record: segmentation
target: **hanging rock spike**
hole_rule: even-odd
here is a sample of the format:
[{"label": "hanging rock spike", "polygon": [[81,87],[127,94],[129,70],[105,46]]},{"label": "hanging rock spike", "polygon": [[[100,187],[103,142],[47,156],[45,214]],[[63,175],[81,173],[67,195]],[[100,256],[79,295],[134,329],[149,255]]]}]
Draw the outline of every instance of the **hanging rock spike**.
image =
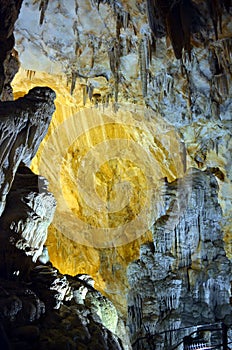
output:
[{"label": "hanging rock spike", "polygon": [[41,0],[39,8],[40,13],[41,11],[40,18],[40,25],[42,25],[44,20],[45,12],[47,8],[49,0]]}]

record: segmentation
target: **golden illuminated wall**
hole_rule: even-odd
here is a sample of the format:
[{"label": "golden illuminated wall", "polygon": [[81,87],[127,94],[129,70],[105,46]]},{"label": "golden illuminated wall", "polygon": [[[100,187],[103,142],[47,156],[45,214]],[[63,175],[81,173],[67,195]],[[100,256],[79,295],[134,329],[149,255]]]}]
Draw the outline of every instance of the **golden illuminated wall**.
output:
[{"label": "golden illuminated wall", "polygon": [[81,273],[90,274],[96,282],[95,286],[106,294],[123,310],[125,305],[125,294],[127,286],[126,269],[128,264],[139,257],[139,248],[141,243],[152,239],[152,234],[149,229],[155,218],[159,216],[163,205],[159,202],[160,180],[166,177],[169,182],[182,176],[186,165],[185,151],[174,129],[159,117],[142,106],[126,104],[120,106],[117,112],[112,106],[95,106],[88,102],[83,106],[82,86],[77,86],[72,97],[64,76],[55,77],[44,73],[35,73],[21,70],[15,79],[13,84],[15,98],[22,95],[34,86],[45,85],[54,89],[57,93],[56,108],[49,131],[32,164],[32,169],[48,179],[51,189],[57,200],[57,209],[53,224],[49,230],[47,244],[51,261],[61,272],[73,275]]}]

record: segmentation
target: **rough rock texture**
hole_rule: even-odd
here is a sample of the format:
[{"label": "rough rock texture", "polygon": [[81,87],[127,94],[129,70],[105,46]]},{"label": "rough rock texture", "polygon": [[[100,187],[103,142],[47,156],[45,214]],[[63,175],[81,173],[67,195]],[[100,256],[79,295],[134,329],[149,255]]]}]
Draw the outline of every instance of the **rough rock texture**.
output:
[{"label": "rough rock texture", "polygon": [[[206,1],[202,0],[184,1],[165,1],[162,8],[162,1],[73,1],[56,1],[40,1],[25,1],[16,26],[16,44],[22,67],[20,73],[14,82],[14,96],[20,96],[31,87],[37,84],[46,84],[57,91],[57,111],[48,134],[52,134],[60,124],[84,107],[102,107],[112,103],[116,109],[121,108],[125,101],[139,105],[147,105],[159,119],[169,123],[175,128],[186,150],[188,160],[186,166],[193,166],[203,170],[209,167],[216,176],[219,186],[219,199],[223,212],[220,224],[223,229],[227,255],[231,258],[231,204],[232,198],[231,175],[231,151],[232,147],[231,128],[231,38],[232,26],[230,1]],[[150,232],[145,233],[141,239],[136,242],[107,251],[102,251],[77,244],[65,236],[55,228],[51,226],[48,243],[51,259],[57,267],[72,274],[87,272],[97,281],[97,287],[117,301],[120,308],[126,310],[126,305],[123,297],[128,287],[125,271],[128,263],[138,257],[140,243],[150,239]],[[64,161],[73,172],[76,168],[71,153],[75,150],[71,149]],[[35,169],[40,171],[40,152],[34,162]],[[69,202],[73,205],[78,194],[74,191]],[[94,137],[88,137],[89,144],[94,144]],[[146,150],[148,144],[147,135],[143,145]],[[130,166],[124,170],[126,174],[132,170]]]},{"label": "rough rock texture", "polygon": [[[177,111],[180,118],[199,115],[199,108],[193,108],[200,106],[202,98],[209,115],[211,106],[215,111],[228,96],[230,87],[231,34],[231,26],[230,15],[226,9],[220,6],[220,13],[217,18],[217,33],[215,41],[215,29],[212,24],[211,11],[204,0],[185,1],[184,10],[188,10],[188,4],[192,3],[193,12],[190,21],[191,61],[181,52],[182,61],[175,59],[170,43],[174,37],[162,22],[158,27],[163,28],[160,33],[155,32],[154,26],[148,24],[147,11],[152,16],[150,5],[153,1],[87,1],[78,3],[74,0],[68,2],[61,0],[47,2],[43,25],[39,20],[40,15],[38,1],[28,1],[24,3],[21,14],[16,26],[16,46],[20,54],[20,59],[24,68],[32,72],[41,71],[56,74],[66,73],[71,85],[70,89],[74,94],[75,82],[82,84],[84,103],[89,99],[96,103],[107,102],[113,95],[115,100],[135,102],[145,97],[149,105],[154,101],[152,107],[163,111],[163,115],[172,116],[176,120]],[[175,103],[166,110],[162,109],[170,98],[174,101],[178,100],[179,108],[173,116]],[[157,17],[160,15],[159,2],[154,7],[153,23],[157,21]],[[193,90],[198,91],[198,102]],[[42,55],[40,61],[37,60],[38,55]],[[165,39],[166,33],[168,37],[167,45]],[[177,8],[181,2],[177,1]],[[167,12],[171,18],[172,13]],[[225,108],[220,108],[222,113]],[[176,28],[176,34],[180,29]]]},{"label": "rough rock texture", "polygon": [[[128,266],[128,278],[130,285],[130,290],[128,294],[128,325],[130,329],[133,349],[153,349],[156,343],[156,349],[170,349],[180,342],[184,337],[193,331],[194,327],[174,332],[168,331],[186,327],[224,322],[227,326],[232,326],[232,307],[230,303],[232,266],[225,253],[223,237],[219,224],[222,213],[217,197],[218,187],[216,179],[209,171],[203,172],[194,168],[182,179],[166,185],[163,192],[168,212],[156,222],[153,228],[153,242],[141,246],[140,253],[140,259]],[[180,217],[177,209],[181,202],[186,202],[186,208]]]},{"label": "rough rock texture", "polygon": [[16,277],[24,280],[29,278],[31,268],[43,251],[43,247],[47,238],[47,229],[53,218],[56,205],[55,197],[47,191],[47,182],[43,177],[33,174],[29,168],[22,165],[17,169],[10,191],[8,191],[5,209],[0,219],[1,240],[0,257],[0,266],[1,276],[8,278]]},{"label": "rough rock texture", "polygon": [[[7,132],[3,135],[6,141],[2,143],[1,151],[4,158],[2,169],[6,168],[7,179],[10,179],[10,189],[6,196],[5,206],[0,219],[0,234],[1,238],[0,253],[0,341],[1,349],[65,349],[113,349],[118,350],[131,348],[124,323],[119,317],[113,304],[93,288],[93,280],[86,275],[73,277],[60,274],[50,263],[47,251],[44,246],[47,236],[47,228],[53,218],[56,202],[53,195],[47,191],[47,181],[42,177],[34,174],[25,164],[29,164],[44,136],[54,108],[53,101],[55,96],[52,90],[48,88],[34,88],[26,97],[15,101],[2,103],[1,107],[3,116],[1,122],[2,130]],[[14,130],[12,121],[19,124],[18,129]],[[20,118],[14,118],[14,113],[18,112]],[[10,135],[15,142],[10,144]],[[3,181],[1,190],[6,185]],[[12,129],[12,135],[8,134]]]},{"label": "rough rock texture", "polygon": [[[43,80],[43,84],[59,90],[59,111],[48,136],[63,122],[79,110],[80,105],[97,107],[103,103],[102,112],[111,101],[116,111],[126,101],[148,106],[159,119],[171,124],[176,130],[185,150],[180,173],[176,172],[172,180],[182,176],[182,170],[192,165],[199,168],[182,181],[164,185],[164,201],[158,204],[163,215],[153,228],[153,242],[141,247],[141,259],[129,267],[129,278],[132,288],[129,295],[129,324],[133,342],[149,334],[152,346],[145,340],[134,345],[140,349],[155,347],[152,334],[173,327],[221,320],[231,325],[231,310],[229,303],[231,272],[223,245],[223,233],[227,255],[231,257],[231,86],[231,1],[206,1],[202,0],[170,1],[62,1],[25,1],[17,26],[16,45],[23,70],[15,85],[15,96],[21,96],[29,89],[25,82],[25,73],[29,85],[37,84],[35,78]],[[93,276],[98,278],[100,288],[113,297],[120,299],[127,286],[125,271],[128,264],[138,253],[140,243],[151,238],[149,232],[132,244],[107,250],[88,249],[72,242],[53,229],[48,248],[53,260],[64,270],[69,269],[75,274],[88,268]],[[40,283],[47,281],[47,287],[36,290],[40,306],[47,298],[57,310],[57,320],[64,323],[65,331],[70,328],[70,320],[78,323],[78,342],[87,344],[88,335],[81,341],[79,337],[88,333],[83,330],[86,320],[80,323],[73,320],[71,311],[67,302],[73,305],[73,300],[65,300],[69,287],[66,277],[58,275],[51,266],[36,269],[41,270]],[[89,306],[105,323],[111,330],[115,329],[116,315],[112,307],[112,320],[108,312],[109,302],[91,290],[84,299],[86,285],[82,285],[75,292],[75,301]],[[47,322],[41,333],[41,327],[23,330],[23,334],[40,334],[45,347],[65,347],[64,342],[75,348],[73,331],[58,344],[54,344],[50,334],[56,334],[57,322],[52,318],[51,323]],[[76,173],[75,157],[78,157],[78,149],[70,146],[64,159],[68,175]],[[175,146],[167,153],[159,139],[153,140],[159,151],[166,154],[160,161],[166,173],[172,172],[168,159],[175,151]],[[193,188],[188,207],[180,217],[174,198],[178,198],[177,205],[182,205],[186,201],[184,186],[193,180]],[[98,348],[119,346],[104,344],[108,333],[100,327]],[[67,187],[63,186],[65,199],[76,209],[76,193],[67,199]],[[170,337],[155,338],[161,350],[165,343],[169,349]],[[142,139],[145,149],[152,153],[154,147],[148,148],[150,140],[147,133]],[[94,147],[96,134],[88,133],[87,144]],[[98,175],[99,179],[108,173],[119,174],[110,170],[118,168],[114,165]],[[219,186],[219,197],[222,213],[216,198],[217,182]],[[128,161],[129,166],[124,168],[124,174],[130,173],[133,168]],[[54,290],[55,298],[47,292],[48,286]],[[41,151],[35,163],[39,170]],[[68,89],[72,96],[67,97],[66,74],[68,82]],[[8,340],[1,326],[2,339]],[[90,338],[90,347],[95,348],[94,340]],[[90,327],[93,335],[96,329],[95,324]],[[137,171],[138,185],[142,178]],[[98,191],[104,197],[104,187]],[[179,335],[175,335],[174,343],[179,340]],[[136,200],[132,211],[140,203]],[[64,184],[68,184],[67,178],[63,176]],[[54,273],[56,277],[44,277]],[[112,127],[109,136],[116,130]],[[40,76],[36,70],[44,71]],[[41,259],[46,259],[46,251]],[[60,332],[64,335],[64,327]],[[18,330],[17,338],[22,330]]]},{"label": "rough rock texture", "polygon": [[[123,321],[119,318],[116,310],[112,303],[93,288],[93,280],[86,275],[73,277],[60,274],[49,261],[47,250],[44,246],[47,236],[47,228],[53,218],[56,202],[53,195],[47,191],[47,182],[43,177],[33,174],[30,169],[21,163],[16,171],[10,191],[7,196],[5,209],[0,219],[0,232],[1,236],[0,255],[0,299],[1,349],[69,349],[130,349],[130,344]],[[124,346],[118,337],[123,339]]]},{"label": "rough rock texture", "polygon": [[[51,193],[47,192],[45,179],[33,174],[29,169],[23,166],[18,168],[12,187],[7,196],[7,203],[3,214],[0,219],[1,246],[0,251],[0,299],[1,349],[7,350],[12,349],[85,349],[130,349],[130,344],[123,321],[119,318],[116,310],[112,303],[93,288],[94,281],[88,275],[82,275],[74,277],[60,274],[49,261],[49,257],[46,249],[43,245],[47,237],[47,227],[51,220],[55,209],[55,201]],[[123,345],[118,336],[123,340]]]},{"label": "rough rock texture", "polygon": [[[54,109],[55,92],[47,87],[37,87],[30,90],[27,95],[15,101],[0,102],[0,144],[1,148],[0,157],[0,192],[1,196],[0,231],[0,344],[1,350],[20,349],[30,350],[39,349],[113,349],[118,350],[131,348],[123,322],[119,317],[113,304],[92,287],[94,283],[90,277],[85,275],[73,277],[60,274],[50,263],[47,249],[44,245],[47,237],[47,228],[52,220],[56,205],[55,197],[47,190],[48,183],[46,179],[33,173],[28,167],[47,131]],[[2,36],[4,25],[12,31],[15,18],[15,3],[19,6],[21,2],[10,1],[6,2],[2,1],[0,12],[1,22],[0,41],[3,46]],[[0,69],[0,83],[6,82],[6,71],[11,72],[8,76],[9,84],[14,73],[11,62],[7,61],[4,72]],[[11,99],[11,94],[5,91],[0,98],[4,100]],[[118,337],[122,338],[124,345]],[[1,67],[4,61],[0,61]]]},{"label": "rough rock texture", "polygon": [[0,100],[8,100],[12,94],[12,89],[10,84],[14,76],[18,69],[17,68],[19,65],[17,58],[13,52],[13,48],[15,43],[13,31],[15,22],[17,18],[22,4],[22,0],[1,0],[0,5],[0,19],[1,17],[0,26]]},{"label": "rough rock texture", "polygon": [[24,97],[19,99],[14,102],[10,101],[0,102],[0,144],[1,148],[0,169],[0,215],[3,211],[5,206],[6,196],[9,191],[17,169],[21,162],[29,166],[33,157],[34,157],[42,140],[47,132],[50,121],[55,108],[54,104],[55,94],[52,89],[43,87],[38,87],[30,90],[30,92]]},{"label": "rough rock texture", "polygon": [[[87,275],[74,277],[61,275],[51,264],[41,265],[37,264],[31,273],[30,283],[26,283],[22,281],[0,279],[0,311],[1,333],[1,349],[42,349],[97,349],[114,350],[130,349],[129,342],[125,337],[125,326],[118,321],[117,313],[112,304],[103,297],[89,284],[85,280]],[[122,342],[114,333],[118,332],[125,342],[123,347]],[[91,303],[87,300],[91,298]]]}]

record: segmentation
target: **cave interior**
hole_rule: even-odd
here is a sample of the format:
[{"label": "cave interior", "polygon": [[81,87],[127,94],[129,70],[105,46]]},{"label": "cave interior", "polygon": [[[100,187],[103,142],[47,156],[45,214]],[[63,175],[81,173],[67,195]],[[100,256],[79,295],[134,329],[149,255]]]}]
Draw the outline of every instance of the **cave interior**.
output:
[{"label": "cave interior", "polygon": [[54,350],[151,350],[232,349],[232,215],[232,134],[232,2],[226,0],[0,0],[0,299],[0,350]]}]

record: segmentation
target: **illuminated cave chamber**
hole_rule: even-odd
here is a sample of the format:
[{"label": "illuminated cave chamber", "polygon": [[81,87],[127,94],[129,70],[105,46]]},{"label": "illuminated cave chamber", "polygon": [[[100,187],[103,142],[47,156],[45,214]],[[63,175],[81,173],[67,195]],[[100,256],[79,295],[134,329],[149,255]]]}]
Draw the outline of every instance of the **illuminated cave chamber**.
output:
[{"label": "illuminated cave chamber", "polygon": [[[48,90],[34,90],[37,111],[28,123],[25,116],[30,105],[27,97],[1,106],[1,127],[5,133],[3,147],[10,136],[14,141],[12,149],[3,157],[2,214],[0,224],[7,250],[1,252],[2,275],[6,279],[31,280],[30,299],[31,308],[25,313],[27,288],[18,281],[19,300],[7,298],[17,290],[12,281],[4,280],[6,288],[1,295],[1,311],[5,302],[16,314],[8,312],[1,331],[7,344],[12,331],[14,346],[20,348],[20,341],[30,348],[31,339],[39,339],[38,348],[53,346],[89,349],[170,349],[181,343],[177,349],[208,348],[222,342],[223,350],[231,338],[232,321],[230,300],[231,266],[231,66],[231,6],[230,1],[129,1],[52,1],[23,1],[20,15],[15,27],[16,50],[9,56],[13,43],[1,38],[2,47],[9,45],[1,59],[4,63],[1,84],[3,101],[11,99],[10,83],[13,76],[9,67],[18,68],[17,56],[22,66],[12,83],[15,100],[37,86],[49,87],[56,92],[56,109],[45,138],[41,141],[49,122],[39,123],[42,114],[52,114],[52,92]],[[57,202],[56,214],[49,228],[46,244],[50,258],[50,264],[44,243],[55,205],[54,196]],[[21,163],[29,164],[41,142],[30,169],[48,179],[48,189],[45,179],[34,174]],[[17,128],[5,128],[4,118],[12,116]],[[19,203],[23,216],[13,209],[14,203]],[[66,324],[67,334],[62,333]]]}]

